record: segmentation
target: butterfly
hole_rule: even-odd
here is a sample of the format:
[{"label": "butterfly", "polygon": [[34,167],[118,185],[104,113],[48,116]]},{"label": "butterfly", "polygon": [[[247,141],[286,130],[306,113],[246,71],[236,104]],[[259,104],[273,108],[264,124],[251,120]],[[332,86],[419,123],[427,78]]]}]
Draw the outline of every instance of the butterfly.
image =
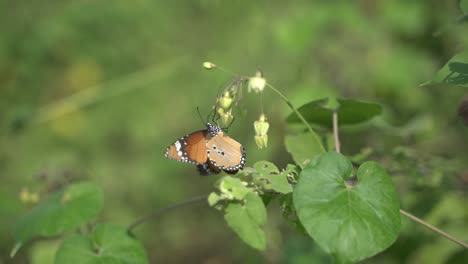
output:
[{"label": "butterfly", "polygon": [[166,149],[165,157],[178,161],[196,164],[199,171],[202,175],[216,174],[222,171],[233,174],[244,167],[246,153],[244,148],[240,143],[226,135],[220,127],[207,123],[207,129],[193,132],[177,140]]}]

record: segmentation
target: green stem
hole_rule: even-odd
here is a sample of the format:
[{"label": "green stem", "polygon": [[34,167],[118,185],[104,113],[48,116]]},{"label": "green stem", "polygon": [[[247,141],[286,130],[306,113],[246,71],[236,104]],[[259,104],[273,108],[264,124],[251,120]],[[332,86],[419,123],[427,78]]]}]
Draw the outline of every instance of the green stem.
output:
[{"label": "green stem", "polygon": [[321,143],[321,142],[317,135],[313,129],[303,116],[292,104],[287,97],[283,95],[280,91],[270,84],[268,83],[265,85],[268,87],[278,94],[282,99],[294,112],[298,117],[304,124],[314,137],[323,152],[325,152],[325,149]]},{"label": "green stem", "polygon": [[421,219],[401,209],[400,208],[400,213],[405,216],[418,223],[424,226],[434,232],[456,243],[466,249],[468,248],[468,244],[456,238],[441,230],[434,226],[433,226]]},{"label": "green stem", "polygon": [[334,110],[333,111],[333,130],[335,145],[335,149],[337,153],[341,153],[340,148],[339,134],[338,129],[338,114],[336,109]]},{"label": "green stem", "polygon": [[152,212],[145,216],[137,220],[128,227],[127,230],[128,233],[133,236],[132,231],[134,228],[143,223],[155,218],[168,211],[191,204],[205,200],[208,198],[208,195],[201,195],[199,196],[193,197],[189,199],[185,200],[182,201],[169,206]]}]

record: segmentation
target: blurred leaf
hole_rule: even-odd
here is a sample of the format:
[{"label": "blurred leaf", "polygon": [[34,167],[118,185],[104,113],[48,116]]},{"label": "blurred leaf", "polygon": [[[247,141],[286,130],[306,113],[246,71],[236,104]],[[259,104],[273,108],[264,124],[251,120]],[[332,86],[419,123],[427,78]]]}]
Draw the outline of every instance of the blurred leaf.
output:
[{"label": "blurred leaf", "polygon": [[468,86],[468,52],[465,51],[456,55],[449,60],[438,72],[433,80],[434,82],[441,83],[447,83],[460,85],[464,86]]},{"label": "blurred leaf", "polygon": [[216,193],[215,192],[211,192],[213,193],[210,193],[207,199],[208,200],[208,204],[211,206],[212,206],[216,205],[219,201],[223,200],[223,197],[222,197]]},{"label": "blurred leaf", "polygon": [[373,162],[366,162],[362,164],[357,173],[357,183],[352,185],[346,181],[352,176],[353,168],[351,162],[339,153],[330,152],[322,155],[316,160],[308,165],[301,173],[293,195],[293,199],[298,216],[308,233],[326,252],[336,255],[339,259],[351,261],[358,261],[374,255],[388,247],[396,240],[400,227],[399,203],[397,194],[392,182],[381,166]]},{"label": "blurred leaf", "polygon": [[[367,121],[376,116],[380,115],[382,112],[382,108],[379,104],[359,101],[350,99],[337,99],[339,105],[337,109],[338,113],[339,126],[358,124]],[[331,128],[332,126],[332,117],[334,109],[328,108],[325,105],[328,99],[321,99],[307,103],[298,108],[298,110],[305,118],[308,122]],[[302,121],[292,112],[287,118],[287,122],[292,123],[298,123]]]},{"label": "blurred leaf", "polygon": [[64,189],[53,194],[45,201],[34,208],[29,212],[18,220],[13,231],[17,245],[16,249],[35,236],[53,236],[58,235],[66,231],[80,226],[96,216],[101,209],[103,204],[103,195],[100,189],[92,183],[86,182],[71,184]]},{"label": "blurred leaf", "polygon": [[33,264],[49,263],[53,263],[55,258],[56,253],[60,245],[61,240],[43,240],[39,241],[36,241],[28,249],[31,261],[30,263]]},{"label": "blurred leaf", "polygon": [[270,190],[285,194],[293,191],[292,187],[288,181],[288,177],[289,171],[285,170],[280,173],[277,167],[273,163],[265,161],[255,162],[254,167],[258,173],[252,174],[253,180],[263,188],[267,190]]},{"label": "blurred leaf", "polygon": [[297,165],[303,168],[311,161],[319,155],[323,153],[323,151],[321,147],[317,145],[317,142],[313,136],[308,132],[300,134],[292,135],[285,135],[285,145],[287,150],[292,156]]},{"label": "blurred leaf", "polygon": [[266,209],[261,198],[255,193],[248,193],[243,204],[237,203],[232,203],[227,206],[226,210],[225,219],[227,223],[238,235],[246,243],[254,248],[261,250],[265,249],[266,243],[265,234],[261,227],[266,223],[266,218],[267,216]]},{"label": "blurred leaf", "polygon": [[145,250],[141,243],[128,235],[126,229],[122,227],[111,225],[97,225],[94,230],[91,237],[80,235],[71,236],[64,240],[56,255],[55,264],[70,263],[85,263],[89,264],[118,263],[136,263],[148,263]]},{"label": "blurred leaf", "polygon": [[461,10],[466,14],[468,13],[468,0],[460,0],[460,2],[459,2]]},{"label": "blurred leaf", "polygon": [[[331,122],[330,109],[326,108],[329,100],[328,98],[324,98],[315,100],[305,104],[298,108],[298,110],[305,118],[308,122],[313,123],[322,123]],[[287,122],[293,123],[293,122],[297,123],[302,122],[295,113],[291,113],[287,118]]]}]

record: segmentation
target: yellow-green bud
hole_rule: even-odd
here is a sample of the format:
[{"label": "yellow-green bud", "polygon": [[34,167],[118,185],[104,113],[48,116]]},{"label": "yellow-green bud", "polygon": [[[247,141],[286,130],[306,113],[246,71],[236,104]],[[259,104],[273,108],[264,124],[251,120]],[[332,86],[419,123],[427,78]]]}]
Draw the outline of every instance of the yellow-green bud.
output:
[{"label": "yellow-green bud", "polygon": [[266,118],[264,114],[262,114],[258,120],[254,122],[254,126],[257,137],[258,136],[266,135],[268,131],[269,127],[269,123],[266,120]]},{"label": "yellow-green bud", "polygon": [[266,121],[266,117],[263,113],[258,120],[254,122],[255,136],[255,141],[257,145],[260,149],[264,147],[266,148],[267,147],[268,139],[268,135],[267,135],[269,127],[269,123]]},{"label": "yellow-green bud", "polygon": [[223,96],[219,99],[219,105],[223,108],[227,110],[228,109],[231,107],[233,100],[229,92],[225,92]]},{"label": "yellow-green bud", "polygon": [[21,202],[26,203],[28,203],[30,199],[29,198],[29,194],[30,196],[29,190],[26,188],[22,188],[22,189],[19,194],[19,198]]},{"label": "yellow-green bud", "polygon": [[216,66],[214,63],[208,62],[204,62],[203,65],[204,68],[208,70],[210,70],[217,67]]},{"label": "yellow-green bud", "polygon": [[263,77],[263,73],[259,70],[257,70],[256,75],[253,77],[249,78],[248,88],[248,92],[250,92],[252,90],[256,92],[257,93],[262,92],[266,84],[266,79]]},{"label": "yellow-green bud", "polygon": [[255,141],[258,147],[261,149],[264,147],[266,148],[268,143],[268,135],[264,134],[266,135],[259,136],[255,136]]},{"label": "yellow-green bud", "polygon": [[230,110],[221,115],[220,114],[221,120],[221,126],[225,127],[229,126],[231,122],[232,122],[234,118],[232,114],[232,110],[230,108]]}]

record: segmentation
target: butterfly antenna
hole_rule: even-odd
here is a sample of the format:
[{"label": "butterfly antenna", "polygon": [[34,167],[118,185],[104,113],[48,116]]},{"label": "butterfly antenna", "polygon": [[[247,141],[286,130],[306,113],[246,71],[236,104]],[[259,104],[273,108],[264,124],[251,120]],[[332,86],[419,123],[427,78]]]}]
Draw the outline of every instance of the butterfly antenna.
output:
[{"label": "butterfly antenna", "polygon": [[201,122],[202,120],[203,125],[206,125],[207,122],[204,120],[199,109],[199,106],[197,106],[197,111],[199,115]]},{"label": "butterfly antenna", "polygon": [[235,117],[234,115],[232,120],[227,127],[223,128],[223,131],[224,129],[227,134],[229,128],[233,123],[235,119]]},{"label": "butterfly antenna", "polygon": [[218,125],[218,121],[220,118],[220,117],[217,113],[217,107],[215,107],[213,111],[213,115],[211,119],[211,120],[214,124]]}]

